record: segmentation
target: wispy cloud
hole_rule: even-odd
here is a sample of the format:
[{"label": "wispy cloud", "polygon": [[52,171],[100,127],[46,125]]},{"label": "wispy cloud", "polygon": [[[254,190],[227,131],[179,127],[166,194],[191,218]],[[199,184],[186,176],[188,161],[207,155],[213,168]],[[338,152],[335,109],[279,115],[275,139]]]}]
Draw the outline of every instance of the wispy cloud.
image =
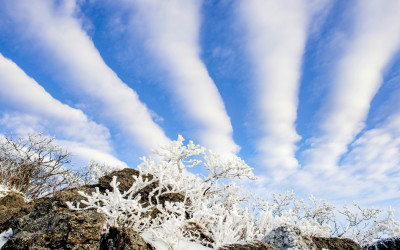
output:
[{"label": "wispy cloud", "polygon": [[392,114],[384,121],[372,129],[368,130],[362,134],[350,145],[350,149],[341,162],[340,167],[333,175],[323,173],[319,171],[314,171],[300,170],[294,175],[287,178],[284,182],[280,184],[284,187],[290,184],[297,191],[301,191],[323,197],[344,201],[355,200],[366,205],[383,203],[390,200],[390,205],[395,206],[400,205],[399,193],[400,185],[400,171],[399,167],[400,163],[400,112]]},{"label": "wispy cloud", "polygon": [[95,162],[107,164],[111,168],[128,168],[129,166],[124,162],[115,157],[111,153],[106,153],[91,146],[86,144],[74,141],[68,140],[56,140],[55,142],[61,145],[67,149],[72,155],[71,159],[75,159],[77,157],[86,163],[91,161],[95,161]]},{"label": "wispy cloud", "polygon": [[400,164],[400,112],[399,114],[395,114],[389,117],[381,124],[375,128],[367,131],[351,145],[351,150],[348,155],[344,158],[342,165],[352,171],[353,173],[365,176],[368,179],[372,179],[381,181],[386,179],[389,176],[396,176],[400,177],[400,170],[398,167]]},{"label": "wispy cloud", "polygon": [[115,125],[137,145],[146,150],[154,148],[159,144],[169,141],[162,129],[152,120],[151,113],[148,109],[139,99],[137,93],[124,83],[106,64],[91,40],[82,28],[80,20],[74,17],[77,8],[75,0],[53,1],[38,0],[33,4],[28,0],[8,1],[2,5],[7,8],[7,13],[11,16],[13,21],[19,24],[19,28],[31,39],[42,47],[44,51],[49,54],[64,72],[59,72],[67,79],[65,82],[81,92],[82,101],[89,105],[93,100],[100,106],[92,108],[98,108],[97,116],[102,115]]},{"label": "wispy cloud", "polygon": [[377,125],[361,134],[349,147],[349,151],[344,157],[341,164],[340,169],[348,172],[350,176],[357,177],[362,177],[363,182],[367,184],[363,193],[368,195],[371,202],[373,196],[375,200],[397,199],[400,204],[399,194],[400,186],[400,108],[398,104],[400,99],[400,87],[399,89],[400,78],[397,76],[385,83],[387,88],[392,86],[391,91],[387,98],[379,110],[380,115],[384,115],[387,117],[381,120]]},{"label": "wispy cloud", "polygon": [[306,157],[306,167],[315,170],[335,172],[340,157],[347,152],[348,146],[365,126],[365,122],[372,99],[382,84],[383,71],[399,48],[400,42],[400,1],[358,1],[354,8],[352,31],[348,38],[347,46],[334,70],[334,77],[326,104],[321,111],[323,118],[320,123],[320,135],[311,139],[311,148],[304,153]]},{"label": "wispy cloud", "polygon": [[[318,1],[306,3],[306,1],[273,1],[247,0],[240,3],[239,10],[240,16],[244,22],[247,33],[246,37],[248,48],[254,67],[256,90],[256,102],[260,137],[257,148],[265,166],[270,170],[282,177],[297,169],[299,165],[295,157],[296,143],[300,138],[296,131],[295,124],[297,113],[299,85],[301,74],[302,57],[304,52],[310,19],[323,8],[327,1]],[[313,30],[318,26],[314,25]]]},{"label": "wispy cloud", "polygon": [[[55,99],[41,86],[14,63],[0,54],[0,95],[1,103],[5,104],[13,108],[14,112],[10,112],[4,113],[0,120],[2,127],[10,130],[18,135],[24,136],[28,133],[32,133],[42,131],[57,133],[65,141],[64,146],[82,159],[87,160],[95,160],[115,165],[126,166],[126,164],[120,161],[110,154],[112,150],[109,139],[110,135],[107,128],[94,122],[89,120],[81,110],[73,108]],[[80,145],[80,147],[92,148],[95,153],[90,159],[79,150],[77,149],[76,145]],[[72,140],[76,146],[70,145]]]},{"label": "wispy cloud", "polygon": [[[175,105],[186,114],[185,120],[194,124],[195,134],[203,145],[215,151],[222,153],[236,154],[239,150],[232,137],[233,129],[223,101],[216,86],[208,73],[206,66],[201,60],[200,56],[199,37],[201,21],[201,1],[194,0],[182,1],[173,0],[161,1],[150,0],[146,1],[124,1],[132,9],[132,18],[140,21],[145,31],[146,40],[148,47],[152,53],[159,61],[161,65],[170,75],[167,86],[176,101]],[[131,32],[137,32],[133,28]]]}]

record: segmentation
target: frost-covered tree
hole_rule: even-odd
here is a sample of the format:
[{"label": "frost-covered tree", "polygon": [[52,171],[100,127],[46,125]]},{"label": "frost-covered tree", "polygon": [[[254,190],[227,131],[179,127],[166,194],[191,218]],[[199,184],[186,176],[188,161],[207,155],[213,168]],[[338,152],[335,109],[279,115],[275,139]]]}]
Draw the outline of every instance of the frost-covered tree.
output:
[{"label": "frost-covered tree", "polygon": [[[91,194],[80,193],[88,199],[81,202],[86,206],[85,209],[96,208],[107,215],[109,226],[130,226],[140,231],[150,230],[161,238],[162,232],[170,232],[164,236],[173,242],[182,237],[188,237],[192,239],[201,241],[200,233],[215,243],[214,235],[218,235],[209,229],[218,224],[227,224],[218,221],[228,211],[234,209],[240,209],[240,203],[247,201],[246,197],[237,195],[241,187],[236,186],[231,180],[246,178],[251,179],[255,178],[250,167],[238,157],[226,158],[207,150],[191,141],[186,145],[182,144],[184,140],[180,135],[177,140],[154,151],[154,155],[148,158],[142,157],[142,163],[138,166],[139,176],[132,176],[134,182],[131,188],[122,194],[118,189],[118,183],[115,178],[111,184],[113,190],[102,194],[98,191]],[[180,194],[183,201],[170,203],[162,203],[160,198],[169,194]],[[141,191],[154,183],[158,184],[149,192],[147,202],[140,204],[141,200],[138,196]],[[156,209],[159,214],[149,222],[143,215]],[[205,173],[204,175],[190,173],[190,169],[195,167],[202,167]],[[170,229],[165,229],[170,225],[180,226],[174,230],[175,234],[171,234]],[[74,209],[79,209],[79,205],[68,204]]]},{"label": "frost-covered tree", "polygon": [[[86,207],[80,208],[80,204],[69,203],[70,209],[86,209],[94,208],[107,215],[107,226],[130,227],[143,234],[151,233],[156,238],[163,241],[171,249],[182,240],[193,240],[214,248],[227,244],[247,241],[260,240],[273,229],[286,224],[297,225],[305,234],[317,236],[337,236],[351,238],[362,244],[366,243],[383,236],[394,236],[400,234],[400,225],[393,217],[393,210],[389,211],[388,217],[382,217],[382,210],[370,209],[363,209],[356,205],[357,211],[346,207],[339,209],[325,200],[319,200],[312,196],[307,200],[297,199],[293,192],[273,195],[270,201],[252,197],[236,183],[239,178],[255,179],[250,167],[238,157],[227,158],[206,150],[190,141],[185,146],[183,137],[179,136],[177,140],[154,151],[151,157],[142,157],[142,163],[137,167],[139,174],[132,176],[134,181],[129,190],[122,192],[118,189],[119,182],[115,176],[110,185],[112,189],[102,193],[98,190],[92,194],[80,193],[87,199],[80,202]],[[180,199],[173,201],[163,201],[163,196],[179,194]],[[191,173],[192,168],[201,168],[200,174]],[[145,199],[140,196],[145,189],[149,191]],[[339,212],[344,219],[337,220]]]}]

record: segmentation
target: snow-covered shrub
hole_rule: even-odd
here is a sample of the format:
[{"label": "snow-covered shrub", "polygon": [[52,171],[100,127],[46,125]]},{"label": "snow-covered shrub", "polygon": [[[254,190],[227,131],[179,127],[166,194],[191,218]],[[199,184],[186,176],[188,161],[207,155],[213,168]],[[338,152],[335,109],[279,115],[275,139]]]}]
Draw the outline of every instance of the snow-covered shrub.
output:
[{"label": "snow-covered shrub", "polygon": [[[341,210],[325,200],[318,200],[312,196],[307,200],[296,199],[294,192],[272,195],[271,201],[252,197],[236,184],[235,179],[242,178],[255,179],[251,168],[238,157],[227,158],[206,150],[190,141],[187,145],[182,144],[184,140],[180,135],[177,140],[154,151],[153,157],[142,157],[142,163],[138,166],[139,176],[132,176],[134,183],[130,189],[122,193],[118,188],[118,181],[115,176],[111,183],[112,190],[100,194],[99,190],[91,194],[80,193],[88,200],[81,202],[87,206],[83,209],[95,208],[106,215],[108,226],[132,227],[137,231],[146,235],[150,232],[153,236],[162,241],[171,249],[189,239],[216,248],[228,244],[246,241],[260,240],[272,230],[284,224],[297,225],[306,235],[323,236],[344,236],[362,243],[384,236],[399,235],[399,222],[394,220],[392,210],[387,218],[381,218],[381,210],[359,208],[358,213],[346,207]],[[179,194],[182,199],[175,201],[163,201],[163,196]],[[204,174],[194,174],[189,171],[194,167],[202,168]],[[139,195],[144,189],[149,190],[145,200]],[[81,209],[78,204],[70,204],[70,209]],[[338,220],[338,213],[342,214],[346,220]]]},{"label": "snow-covered shrub", "polygon": [[[176,242],[183,237],[189,237],[195,240],[201,241],[197,232],[189,229],[191,224],[196,224],[200,230],[214,241],[217,234],[215,230],[223,231],[228,230],[226,221],[231,218],[225,211],[243,210],[239,205],[245,201],[237,195],[240,188],[233,183],[222,184],[218,182],[241,178],[255,179],[250,167],[238,157],[224,158],[212,152],[208,152],[202,147],[196,145],[191,141],[186,145],[182,144],[184,140],[180,135],[177,140],[154,151],[154,157],[142,158],[142,163],[138,166],[139,176],[132,176],[135,181],[132,187],[127,191],[121,194],[117,187],[117,180],[113,180],[111,184],[113,191],[109,191],[104,194],[98,192],[91,194],[83,194],[88,200],[82,202],[89,208],[96,208],[109,217],[108,222],[113,226],[117,225],[122,226],[130,225],[140,232],[150,230],[160,238],[164,238],[169,242]],[[168,203],[162,204],[159,198],[168,194],[182,194],[183,202]],[[154,183],[158,183],[149,193],[146,205],[139,202],[141,198],[137,195],[141,190]],[[154,209],[158,209],[158,215],[149,223],[143,216]],[[194,167],[203,167],[207,175],[195,175],[187,170]],[[242,224],[244,218],[240,218],[240,222],[232,222],[231,226]],[[79,205],[68,204],[73,209],[79,209]],[[240,236],[236,237],[235,241],[240,239],[244,233],[240,232]],[[144,178],[150,174],[153,178]],[[173,227],[174,234],[170,233]],[[230,239],[225,237],[225,242]]]},{"label": "snow-covered shrub", "polygon": [[[101,193],[98,188],[90,195],[83,192],[78,192],[87,199],[87,201],[83,200],[82,204],[88,206],[84,209],[96,208],[100,212],[106,214],[107,224],[108,227],[131,227],[136,231],[140,232],[148,228],[150,221],[150,217],[146,216],[149,211],[151,211],[151,207],[143,207],[139,201],[141,197],[140,195],[132,196],[136,191],[141,188],[141,177],[137,178],[137,181],[128,192],[121,193],[118,188],[119,184],[115,176],[110,184],[113,189],[112,191],[108,190],[104,193]],[[71,203],[67,201],[67,205],[72,209],[80,210],[80,203],[75,206]]]},{"label": "snow-covered shrub", "polygon": [[76,172],[77,177],[78,176],[79,180],[82,184],[83,185],[97,184],[99,179],[99,178],[112,172],[118,170],[122,169],[121,168],[117,166],[110,166],[103,163],[101,163],[91,160],[87,166],[80,167]]},{"label": "snow-covered shrub", "polygon": [[390,207],[387,211],[387,216],[384,216],[384,210],[373,208],[361,208],[358,204],[353,202],[353,206],[351,210],[346,204],[343,209],[338,211],[345,217],[346,223],[336,227],[332,234],[342,237],[350,238],[363,245],[373,242],[374,240],[389,237],[400,236],[400,222],[394,219],[394,210]]},{"label": "snow-covered shrub", "polygon": [[342,208],[338,208],[333,204],[325,200],[319,200],[312,196],[307,200],[297,199],[293,191],[280,194],[272,194],[272,216],[276,217],[289,219],[289,224],[293,224],[300,228],[302,232],[308,235],[327,237],[336,237],[349,238],[362,245],[369,243],[377,239],[388,237],[392,237],[400,235],[400,222],[394,219],[394,211],[391,207],[387,211],[387,216],[384,216],[384,210],[373,208],[363,208],[354,201],[351,207],[345,204]]}]

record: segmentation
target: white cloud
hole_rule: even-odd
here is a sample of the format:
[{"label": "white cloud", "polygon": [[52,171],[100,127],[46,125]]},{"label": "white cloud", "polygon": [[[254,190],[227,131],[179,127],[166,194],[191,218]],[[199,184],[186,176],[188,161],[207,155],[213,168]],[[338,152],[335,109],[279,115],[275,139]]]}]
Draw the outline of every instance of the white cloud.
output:
[{"label": "white cloud", "polygon": [[108,153],[98,150],[97,149],[78,142],[72,141],[58,140],[55,142],[66,148],[71,154],[73,159],[79,158],[82,162],[86,164],[91,161],[94,161],[103,164],[103,163],[113,168],[128,168],[129,166],[124,162],[118,159],[112,155]]},{"label": "white cloud", "polygon": [[391,205],[395,207],[400,205],[399,192],[400,186],[400,109],[398,106],[400,91],[397,87],[400,79],[393,77],[391,85],[395,87],[390,89],[387,99],[380,105],[379,114],[387,118],[381,120],[379,123],[372,128],[361,133],[355,141],[349,145],[349,152],[344,155],[340,162],[340,165],[337,171],[310,171],[310,169],[300,169],[298,172],[286,179],[284,183],[278,183],[283,186],[290,185],[296,188],[296,192],[302,190],[331,200],[335,199],[339,201],[346,201],[354,200],[368,206],[374,205],[383,206]]},{"label": "white cloud", "polygon": [[400,178],[400,113],[388,117],[382,124],[375,128],[367,131],[363,134],[351,145],[351,149],[344,159],[342,165],[355,175],[357,174],[365,176],[366,179],[385,183],[390,178],[395,177]]},{"label": "white cloud", "polygon": [[137,93],[120,80],[118,76],[107,66],[91,40],[82,28],[81,21],[74,17],[77,3],[73,0],[58,1],[58,5],[53,1],[37,0],[34,5],[30,0],[17,0],[3,4],[7,9],[8,13],[26,35],[41,46],[46,53],[50,54],[63,71],[59,73],[68,78],[65,82],[81,92],[82,101],[94,100],[99,104],[97,116],[101,114],[116,125],[137,145],[146,150],[154,148],[159,144],[165,143],[169,140],[165,135],[163,131],[152,119],[150,111],[139,99]]},{"label": "white cloud", "polygon": [[337,172],[337,165],[340,158],[347,150],[347,146],[364,127],[364,122],[367,116],[372,99],[382,84],[382,76],[384,70],[400,46],[400,1],[393,1],[359,1],[354,10],[354,17],[353,31],[347,42],[347,46],[334,71],[334,78],[326,104],[323,110],[323,118],[320,124],[321,135],[312,139],[311,149],[305,152],[307,167],[314,170]]},{"label": "white cloud", "polygon": [[[296,169],[299,165],[295,157],[296,143],[300,138],[296,131],[295,124],[297,117],[299,82],[301,75],[301,67],[310,19],[325,7],[326,1],[274,1],[246,0],[241,2],[239,9],[240,17],[244,22],[247,32],[246,38],[250,55],[254,65],[254,69],[256,88],[256,95],[257,115],[259,116],[258,127],[261,136],[257,148],[265,166],[270,170],[283,177]],[[313,30],[317,29],[314,24]]]},{"label": "white cloud", "polygon": [[[145,32],[148,47],[161,64],[170,74],[170,79],[167,86],[175,97],[177,106],[187,115],[186,119],[194,123],[196,128],[195,132],[201,143],[208,148],[221,153],[236,154],[240,149],[232,139],[233,130],[222,99],[202,60],[201,62],[199,43],[201,1],[193,0],[184,1],[170,0],[161,1],[151,0],[126,1],[127,6],[132,7],[132,18],[139,21]],[[135,28],[131,32],[137,32]]]},{"label": "white cloud", "polygon": [[[76,146],[71,147],[73,141],[75,146],[79,144],[81,148],[90,148],[95,153],[88,158],[88,154],[80,158],[86,160],[92,160],[101,161],[108,164],[113,164],[118,163],[123,166],[127,166],[109,153],[112,151],[109,140],[110,136],[109,132],[107,128],[94,122],[89,120],[81,110],[73,108],[55,99],[41,86],[14,63],[0,54],[0,95],[1,102],[11,107],[15,111],[4,113],[0,119],[0,124],[5,129],[11,131],[19,136],[24,136],[28,133],[33,133],[43,131],[57,134],[59,138],[65,138],[64,142],[69,142],[71,145],[61,144],[71,151],[76,152]],[[75,153],[80,157],[83,153]]]}]

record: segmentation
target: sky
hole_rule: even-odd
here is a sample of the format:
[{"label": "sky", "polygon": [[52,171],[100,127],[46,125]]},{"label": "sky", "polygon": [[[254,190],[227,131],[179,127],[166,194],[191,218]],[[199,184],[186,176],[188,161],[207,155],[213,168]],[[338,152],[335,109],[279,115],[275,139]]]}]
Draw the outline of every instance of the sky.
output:
[{"label": "sky", "polygon": [[227,157],[237,155],[253,168],[258,180],[247,185],[260,194],[293,190],[301,197],[311,195],[337,202],[356,201],[365,205],[400,207],[400,0],[375,1],[371,0],[219,0],[0,0],[0,135],[22,136],[39,132],[56,137],[57,142],[71,152],[74,160],[80,164],[93,160],[113,166],[134,167],[140,163],[139,157],[150,154],[152,149],[176,139],[179,135]]}]

